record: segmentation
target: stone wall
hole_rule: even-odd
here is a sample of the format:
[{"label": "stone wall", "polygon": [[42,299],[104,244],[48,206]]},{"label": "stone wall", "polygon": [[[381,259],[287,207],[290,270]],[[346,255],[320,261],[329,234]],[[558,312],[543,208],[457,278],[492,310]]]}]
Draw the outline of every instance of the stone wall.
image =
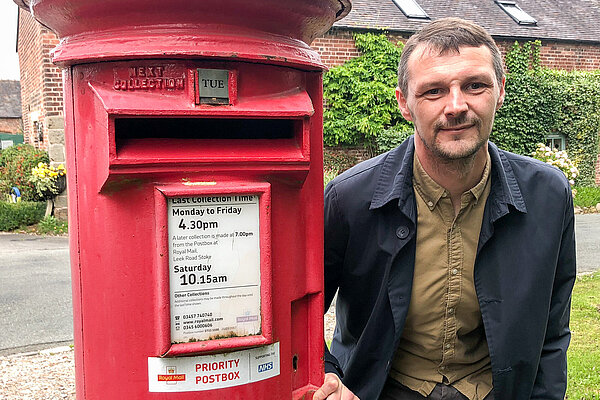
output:
[{"label": "stone wall", "polygon": [[[50,165],[56,167],[61,164],[65,165],[66,161],[65,153],[64,120],[62,116],[46,117],[48,132],[48,145],[47,143],[50,160]],[[66,220],[67,218],[67,190],[55,198],[54,209],[54,216],[59,219]]]}]

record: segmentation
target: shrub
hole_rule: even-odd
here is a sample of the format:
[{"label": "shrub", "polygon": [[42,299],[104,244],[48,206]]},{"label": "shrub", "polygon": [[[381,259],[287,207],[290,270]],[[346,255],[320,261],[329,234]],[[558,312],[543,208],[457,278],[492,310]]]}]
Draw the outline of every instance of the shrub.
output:
[{"label": "shrub", "polygon": [[384,34],[354,34],[355,44],[361,55],[348,61],[344,64],[333,68],[324,75],[324,95],[326,106],[324,110],[324,142],[326,146],[349,145],[363,145],[369,148],[375,148],[375,138],[385,129],[399,124],[404,125],[409,123],[402,118],[395,96],[395,89],[397,85],[397,68],[403,44],[396,45],[390,42]]},{"label": "shrub", "polygon": [[399,145],[411,135],[414,133],[414,128],[410,125],[399,125],[389,128],[385,130],[376,138],[377,152],[382,153],[393,149]]},{"label": "shrub", "polygon": [[37,194],[33,183],[29,181],[32,169],[42,162],[46,163],[49,162],[48,154],[44,150],[39,150],[28,144],[19,144],[0,151],[0,194],[9,194],[12,187],[18,187],[21,193],[23,200],[41,200]]},{"label": "shrub", "polygon": [[568,156],[567,151],[560,151],[556,149],[552,149],[540,143],[532,154],[533,157],[557,168],[562,172],[569,181],[570,185],[574,185],[574,181],[577,177],[579,173],[577,168],[573,162]]},{"label": "shrub", "polygon": [[44,234],[59,235],[68,233],[68,226],[66,221],[59,220],[52,216],[47,216],[40,221],[38,225],[38,232]]},{"label": "shrub", "polygon": [[344,153],[330,152],[324,152],[324,170],[334,172],[336,175],[348,169],[353,166],[358,162],[357,158],[349,154]]},{"label": "shrub", "polygon": [[11,203],[0,201],[0,231],[10,231],[24,226],[36,224],[44,215],[46,207],[46,204],[42,202],[36,202],[22,201],[15,203]]}]

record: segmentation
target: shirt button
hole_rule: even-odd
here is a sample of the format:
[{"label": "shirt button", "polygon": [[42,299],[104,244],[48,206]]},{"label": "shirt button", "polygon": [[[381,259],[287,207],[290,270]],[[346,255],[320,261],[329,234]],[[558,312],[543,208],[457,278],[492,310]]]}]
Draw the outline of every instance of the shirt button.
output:
[{"label": "shirt button", "polygon": [[409,234],[410,231],[409,231],[408,227],[404,226],[399,226],[401,227],[397,228],[396,233],[397,237],[402,240],[407,238]]},{"label": "shirt button", "polygon": [[457,275],[458,273],[458,269],[454,268],[456,269],[452,269],[451,272],[452,275]]},{"label": "shirt button", "polygon": [[433,207],[434,205],[435,204],[431,201],[428,201],[427,203],[428,207]]},{"label": "shirt button", "polygon": [[451,344],[450,343],[446,343],[444,347],[446,348],[444,349],[450,349],[451,348]]},{"label": "shirt button", "polygon": [[454,312],[454,308],[449,308],[448,311],[449,314],[453,314]]}]

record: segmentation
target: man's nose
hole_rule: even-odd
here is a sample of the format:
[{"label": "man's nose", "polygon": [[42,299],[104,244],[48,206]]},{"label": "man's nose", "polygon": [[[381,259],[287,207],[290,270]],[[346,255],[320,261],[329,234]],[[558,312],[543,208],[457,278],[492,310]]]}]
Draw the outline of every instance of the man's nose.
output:
[{"label": "man's nose", "polygon": [[460,88],[456,87],[451,89],[448,94],[445,109],[445,113],[446,115],[455,117],[467,111],[468,109],[468,105],[464,94]]}]

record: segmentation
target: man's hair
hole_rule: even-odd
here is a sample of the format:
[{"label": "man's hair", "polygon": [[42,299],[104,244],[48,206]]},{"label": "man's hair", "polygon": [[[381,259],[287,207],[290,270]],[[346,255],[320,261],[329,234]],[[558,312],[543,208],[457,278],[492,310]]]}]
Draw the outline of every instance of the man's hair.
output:
[{"label": "man's hair", "polygon": [[452,52],[459,53],[460,46],[475,47],[486,46],[491,52],[494,70],[497,80],[500,86],[504,75],[504,71],[501,53],[491,35],[481,27],[471,22],[458,18],[444,18],[430,23],[409,38],[404,47],[401,56],[398,68],[398,86],[404,95],[408,95],[408,82],[409,78],[408,67],[408,61],[411,55],[418,46],[422,44],[434,51],[438,51],[440,55]]}]

